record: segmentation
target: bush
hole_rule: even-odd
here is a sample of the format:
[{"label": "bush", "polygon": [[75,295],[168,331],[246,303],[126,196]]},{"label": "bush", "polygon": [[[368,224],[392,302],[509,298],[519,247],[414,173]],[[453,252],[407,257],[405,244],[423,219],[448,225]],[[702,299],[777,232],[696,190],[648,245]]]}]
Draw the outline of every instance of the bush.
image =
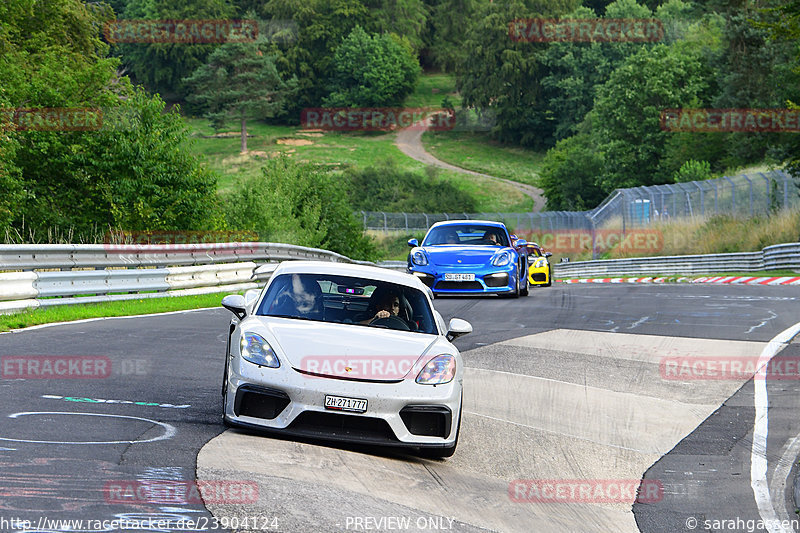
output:
[{"label": "bush", "polygon": [[414,89],[421,69],[414,55],[391,35],[369,35],[358,25],[338,47],[335,53],[330,95],[325,100],[325,105],[336,107],[353,107],[398,106]]},{"label": "bush", "polygon": [[476,206],[474,198],[464,191],[456,188],[453,184],[438,178],[437,169],[429,166],[425,174],[399,169],[394,162],[390,160],[380,165],[363,169],[349,169],[344,175],[348,181],[350,202],[354,210],[399,212],[475,212]]},{"label": "bush", "polygon": [[706,161],[687,160],[674,175],[674,183],[697,181],[700,181],[710,179],[712,176],[710,163]]},{"label": "bush", "polygon": [[284,157],[268,160],[261,175],[238,183],[225,199],[228,225],[233,229],[255,231],[263,241],[288,243],[331,250],[355,259],[373,259],[376,254],[374,244],[364,235],[362,227],[347,200],[346,192],[337,178],[328,171],[311,164],[296,163]]},{"label": "bush", "polygon": [[605,195],[595,181],[602,170],[603,160],[589,134],[582,133],[558,142],[554,148],[550,149],[544,159],[539,181],[539,185],[543,190],[547,200],[547,209],[575,211],[591,209],[600,203]]}]

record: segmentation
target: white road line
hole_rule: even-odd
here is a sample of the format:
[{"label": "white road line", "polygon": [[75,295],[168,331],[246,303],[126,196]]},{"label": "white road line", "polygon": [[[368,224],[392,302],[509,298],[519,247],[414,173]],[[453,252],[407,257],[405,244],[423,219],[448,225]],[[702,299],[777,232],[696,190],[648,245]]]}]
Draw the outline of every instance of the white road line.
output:
[{"label": "white road line", "polygon": [[751,485],[760,516],[769,533],[787,533],[794,528],[785,529],[778,518],[772,503],[767,478],[767,464],[768,410],[769,403],[766,382],[766,366],[773,357],[795,336],[800,332],[800,322],[779,333],[769,342],[762,352],[758,364],[759,370],[754,377],[754,400],[755,414],[753,440],[751,451]]}]

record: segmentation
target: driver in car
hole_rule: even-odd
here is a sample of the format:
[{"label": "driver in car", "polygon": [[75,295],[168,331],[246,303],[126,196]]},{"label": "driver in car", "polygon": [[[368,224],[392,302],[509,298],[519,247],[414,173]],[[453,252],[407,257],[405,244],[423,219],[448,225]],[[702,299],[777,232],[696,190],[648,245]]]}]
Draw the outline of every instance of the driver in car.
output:
[{"label": "driver in car", "polygon": [[500,245],[500,239],[496,232],[490,230],[486,231],[483,237],[483,241],[487,244],[492,245]]},{"label": "driver in car", "polygon": [[390,316],[398,316],[400,309],[400,303],[398,294],[388,293],[377,303],[377,311],[373,317],[367,320],[367,323],[380,318],[387,318]]},{"label": "driver in car", "polygon": [[417,329],[415,324],[411,323],[400,315],[401,303],[399,294],[393,291],[389,291],[379,295],[370,307],[367,314],[371,314],[375,310],[374,315],[360,322],[362,324],[370,324],[375,321],[381,319],[396,317],[408,326],[413,331]]}]

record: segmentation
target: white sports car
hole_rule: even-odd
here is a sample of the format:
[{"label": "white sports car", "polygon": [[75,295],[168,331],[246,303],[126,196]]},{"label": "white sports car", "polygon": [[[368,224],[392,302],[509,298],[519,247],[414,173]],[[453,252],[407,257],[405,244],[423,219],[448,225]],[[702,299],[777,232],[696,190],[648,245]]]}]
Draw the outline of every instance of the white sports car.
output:
[{"label": "white sports car", "polygon": [[381,268],[328,262],[292,261],[279,264],[264,290],[226,296],[221,304],[235,314],[230,326],[223,385],[223,421],[228,425],[254,428],[290,435],[382,445],[415,447],[426,457],[450,457],[454,452],[458,441],[462,403],[463,360],[451,339],[473,331],[469,322],[455,318],[446,326],[440,314],[433,309],[431,290],[414,276]]}]

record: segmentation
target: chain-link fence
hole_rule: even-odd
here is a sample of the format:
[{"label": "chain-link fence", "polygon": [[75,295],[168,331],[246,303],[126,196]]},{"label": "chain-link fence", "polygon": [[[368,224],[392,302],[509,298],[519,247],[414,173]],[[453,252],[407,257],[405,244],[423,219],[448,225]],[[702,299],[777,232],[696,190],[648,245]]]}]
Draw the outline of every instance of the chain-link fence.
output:
[{"label": "chain-link fence", "polygon": [[589,211],[554,211],[522,213],[396,213],[360,211],[355,214],[361,216],[365,230],[388,231],[425,231],[435,222],[457,219],[475,219],[500,221],[517,231],[589,230],[614,226],[623,228],[646,227],[656,222],[675,218],[702,217],[720,214],[749,217],[800,205],[800,188],[797,180],[781,170],[753,173],[708,180],[614,190],[598,207]]}]

